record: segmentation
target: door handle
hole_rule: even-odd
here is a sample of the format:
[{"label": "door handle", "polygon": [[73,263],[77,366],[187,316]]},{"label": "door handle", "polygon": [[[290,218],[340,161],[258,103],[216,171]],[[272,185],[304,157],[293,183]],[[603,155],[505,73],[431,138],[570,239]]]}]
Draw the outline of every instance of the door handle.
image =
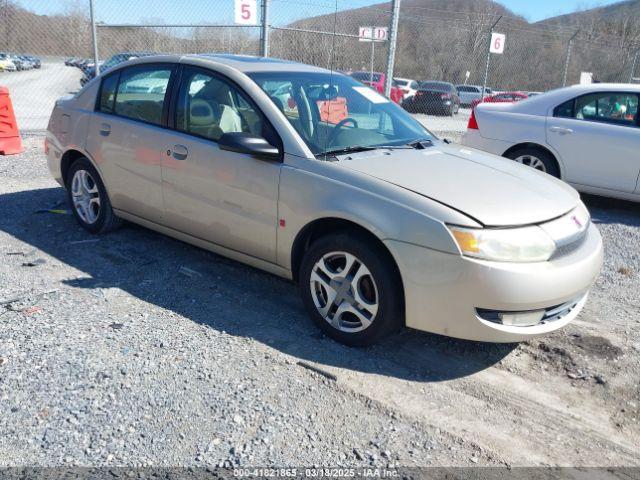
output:
[{"label": "door handle", "polygon": [[562,135],[571,134],[573,133],[573,130],[569,128],[555,126],[551,126],[553,127],[550,127],[550,131],[553,132],[558,133]]},{"label": "door handle", "polygon": [[173,146],[173,149],[168,149],[167,151],[167,155],[169,156],[173,156],[174,159],[179,160],[184,160],[187,158],[188,154],[188,148],[183,145],[177,144]]},{"label": "door handle", "polygon": [[100,135],[104,136],[108,136],[109,135],[111,130],[111,126],[110,125],[106,123],[102,123],[100,127]]}]

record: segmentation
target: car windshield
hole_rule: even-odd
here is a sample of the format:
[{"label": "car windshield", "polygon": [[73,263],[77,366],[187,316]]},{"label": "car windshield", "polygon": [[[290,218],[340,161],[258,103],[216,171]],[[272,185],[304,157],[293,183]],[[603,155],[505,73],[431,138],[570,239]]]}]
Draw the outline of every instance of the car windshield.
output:
[{"label": "car windshield", "polygon": [[270,97],[315,155],[324,155],[350,149],[366,149],[387,146],[403,146],[416,140],[429,141],[435,138],[429,131],[397,105],[370,88],[349,77],[337,73],[311,72],[257,72],[249,75]]}]

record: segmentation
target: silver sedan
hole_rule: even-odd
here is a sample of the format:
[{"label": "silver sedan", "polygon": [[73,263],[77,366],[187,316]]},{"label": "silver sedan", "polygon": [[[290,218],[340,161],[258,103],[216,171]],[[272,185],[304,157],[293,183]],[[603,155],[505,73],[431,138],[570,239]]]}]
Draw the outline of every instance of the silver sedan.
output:
[{"label": "silver sedan", "polygon": [[640,113],[639,109],[640,85],[622,84],[594,84],[590,85],[578,85],[548,92],[523,101],[511,104],[489,103],[479,104],[473,113],[463,140],[463,144],[494,154],[501,155],[564,180],[583,192],[640,202]]},{"label": "silver sedan", "polygon": [[152,56],[127,62],[88,83],[77,95],[57,101],[50,120],[46,143],[50,173],[66,189],[77,220],[87,231],[98,234],[114,229],[125,219],[297,282],[310,317],[328,336],[350,345],[367,345],[403,326],[456,337],[491,342],[521,341],[562,327],[578,315],[602,264],[602,240],[575,190],[550,176],[494,156],[443,143],[392,102],[350,78],[335,72],[291,62],[230,55]]}]

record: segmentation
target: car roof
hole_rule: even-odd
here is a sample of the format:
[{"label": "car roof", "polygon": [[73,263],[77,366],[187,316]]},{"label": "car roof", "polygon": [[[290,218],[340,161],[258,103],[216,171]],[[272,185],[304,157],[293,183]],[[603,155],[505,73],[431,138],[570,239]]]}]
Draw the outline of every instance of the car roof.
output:
[{"label": "car roof", "polygon": [[[330,70],[301,63],[292,61],[274,58],[268,58],[246,55],[208,53],[206,54],[187,54],[183,55],[171,54],[154,54],[142,56],[124,62],[114,67],[113,70],[124,68],[128,66],[141,64],[162,62],[175,63],[187,62],[190,60],[196,60],[198,64],[206,63],[221,64],[232,68],[243,73],[266,72],[303,72],[332,73]],[[338,70],[333,70],[334,74],[339,74]],[[131,56],[135,55],[134,51]]]},{"label": "car roof", "polygon": [[195,54],[185,55],[180,58],[195,58],[207,60],[226,65],[245,73],[250,72],[276,72],[285,71],[308,72],[318,72],[329,73],[329,70],[297,62],[282,59],[267,57],[269,58],[245,55],[210,53],[208,54]]},{"label": "car roof", "polygon": [[560,88],[533,96],[523,101],[510,104],[504,104],[500,107],[492,107],[488,105],[496,105],[498,104],[483,103],[483,109],[492,109],[508,110],[512,112],[536,115],[546,115],[549,109],[557,106],[576,97],[587,94],[592,93],[615,91],[625,91],[640,94],[640,85],[636,84],[606,83],[599,83],[597,84],[574,85],[568,87]]}]

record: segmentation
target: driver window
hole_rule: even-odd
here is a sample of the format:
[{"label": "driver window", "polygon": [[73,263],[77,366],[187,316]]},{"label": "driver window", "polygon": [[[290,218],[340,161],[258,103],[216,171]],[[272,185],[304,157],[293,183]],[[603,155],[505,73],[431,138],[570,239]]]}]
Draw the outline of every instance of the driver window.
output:
[{"label": "driver window", "polygon": [[182,77],[176,110],[176,129],[184,132],[193,134],[216,141],[225,133],[240,132],[262,135],[263,120],[261,115],[237,88],[212,75],[196,69],[185,68]]}]

